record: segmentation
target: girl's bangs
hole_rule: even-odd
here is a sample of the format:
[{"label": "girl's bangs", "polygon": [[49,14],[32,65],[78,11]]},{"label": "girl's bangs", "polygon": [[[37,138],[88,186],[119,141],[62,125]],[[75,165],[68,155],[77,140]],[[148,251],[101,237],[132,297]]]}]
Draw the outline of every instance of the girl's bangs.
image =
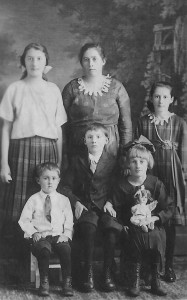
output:
[{"label": "girl's bangs", "polygon": [[144,159],[148,161],[149,161],[149,155],[148,151],[145,150],[147,149],[140,149],[132,148],[130,152],[129,159],[138,158]]}]

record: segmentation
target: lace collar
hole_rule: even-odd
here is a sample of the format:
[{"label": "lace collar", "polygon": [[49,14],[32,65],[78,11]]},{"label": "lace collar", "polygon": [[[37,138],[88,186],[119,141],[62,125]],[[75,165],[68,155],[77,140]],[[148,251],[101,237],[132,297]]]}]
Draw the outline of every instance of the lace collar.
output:
[{"label": "lace collar", "polygon": [[169,113],[166,117],[161,119],[157,117],[152,113],[151,113],[148,115],[150,120],[151,120],[151,123],[155,123],[155,125],[161,124],[159,125],[164,125],[164,122],[168,123],[170,118],[170,117],[174,115],[174,113]]},{"label": "lace collar", "polygon": [[79,87],[78,87],[81,92],[82,90],[84,94],[93,95],[97,96],[98,93],[101,97],[103,94],[103,93],[107,93],[109,89],[112,79],[110,75],[109,74],[104,78],[101,88],[93,89],[93,90],[89,88],[86,86],[84,81],[83,78],[78,78],[78,81]]}]

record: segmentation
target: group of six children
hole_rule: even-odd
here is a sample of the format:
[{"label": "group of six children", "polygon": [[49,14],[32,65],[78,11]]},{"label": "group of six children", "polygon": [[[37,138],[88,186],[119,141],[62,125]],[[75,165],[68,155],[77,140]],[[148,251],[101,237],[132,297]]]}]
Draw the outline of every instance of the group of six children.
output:
[{"label": "group of six children", "polygon": [[[63,294],[69,296],[73,295],[71,283],[71,239],[79,238],[84,255],[84,276],[82,284],[84,291],[90,292],[94,287],[93,272],[92,267],[95,235],[99,229],[103,237],[104,250],[103,283],[104,291],[111,291],[115,289],[115,284],[111,275],[111,270],[116,242],[122,236],[125,243],[125,252],[131,263],[132,269],[131,283],[129,291],[132,296],[138,296],[140,292],[140,270],[142,254],[146,251],[150,253],[152,274],[151,291],[155,294],[162,296],[167,294],[160,286],[159,273],[166,250],[165,280],[170,281],[175,281],[175,274],[172,267],[175,235],[174,220],[180,218],[183,225],[185,220],[184,201],[184,178],[186,171],[185,161],[187,137],[187,125],[183,120],[168,110],[169,106],[173,101],[172,88],[166,83],[157,83],[151,92],[151,103],[154,109],[153,113],[140,119],[135,134],[136,140],[122,147],[126,162],[127,175],[116,173],[117,165],[116,155],[108,150],[106,146],[109,142],[108,131],[102,124],[95,123],[85,128],[84,142],[85,146],[81,151],[71,155],[69,167],[66,171],[60,184],[63,195],[55,191],[60,181],[60,170],[62,159],[62,138],[61,127],[66,121],[66,116],[59,91],[57,87],[43,78],[43,74],[48,62],[47,50],[43,47],[31,43],[25,50],[21,58],[21,63],[25,70],[23,79],[10,85],[2,99],[0,115],[3,119],[2,141],[1,180],[7,184],[4,193],[4,224],[15,224],[18,219],[25,236],[31,243],[31,250],[38,260],[41,281],[39,291],[40,295],[45,296],[49,294],[48,270],[50,253],[53,249],[59,256],[63,275]],[[132,209],[137,203],[137,195],[144,190],[149,191],[148,204],[152,209],[152,218],[146,224],[141,221],[139,225],[135,225],[130,221],[132,216]],[[36,181],[42,189],[39,193],[32,175],[36,169]],[[145,205],[139,209],[138,215],[145,215]],[[152,168],[157,177],[146,173]],[[154,166],[152,153],[156,159]],[[150,142],[141,135],[149,138]],[[74,223],[72,208],[74,213]]]}]

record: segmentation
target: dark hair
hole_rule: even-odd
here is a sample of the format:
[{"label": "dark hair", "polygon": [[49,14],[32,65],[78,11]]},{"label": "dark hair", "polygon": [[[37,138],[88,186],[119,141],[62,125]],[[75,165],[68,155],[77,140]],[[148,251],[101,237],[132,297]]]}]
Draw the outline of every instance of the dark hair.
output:
[{"label": "dark hair", "polygon": [[[47,49],[44,45],[36,43],[31,43],[27,45],[24,50],[22,55],[20,56],[20,60],[21,66],[25,67],[25,58],[27,54],[27,53],[30,49],[34,49],[39,50],[45,54],[46,60],[46,65],[48,65],[49,61],[49,55]],[[21,78],[21,80],[25,78],[26,76],[27,78],[27,70],[25,70]],[[47,80],[46,76],[44,75],[43,74],[43,79]]]},{"label": "dark hair", "polygon": [[80,50],[79,55],[79,59],[81,66],[82,64],[82,60],[85,52],[89,49],[94,48],[96,49],[103,60],[106,60],[106,58],[104,50],[100,44],[98,43],[86,43],[85,46],[84,44]]},{"label": "dark hair", "polygon": [[85,134],[85,136],[87,132],[90,131],[94,131],[101,130],[108,139],[108,136],[109,138],[107,129],[103,124],[99,123],[94,123],[92,124],[87,126],[86,129]]},{"label": "dark hair", "polygon": [[[152,102],[152,98],[156,89],[156,88],[161,87],[165,87],[169,89],[170,91],[171,97],[174,97],[174,90],[172,86],[169,82],[163,81],[159,81],[154,83],[153,84],[150,90],[150,100],[147,101],[147,105],[148,109],[152,112],[154,112],[154,106]],[[173,105],[173,104],[172,102],[169,106],[169,109],[171,109]]]},{"label": "dark hair", "polygon": [[38,178],[42,175],[44,171],[49,170],[51,171],[52,170],[56,171],[59,177],[60,177],[60,169],[56,163],[50,162],[43,162],[45,163],[38,164],[35,169],[35,177]]},{"label": "dark hair", "polygon": [[151,192],[148,190],[145,189],[141,190],[142,189],[138,190],[135,194],[134,197],[136,201],[136,204],[139,204],[141,199],[141,197],[147,197],[147,200],[153,200],[151,196]]},{"label": "dark hair", "polygon": [[142,145],[141,144],[137,144],[128,150],[126,158],[127,164],[131,163],[130,162],[130,159],[138,157],[139,158],[141,158],[147,160],[148,168],[148,169],[152,169],[154,164],[154,160],[152,155],[151,152]]}]

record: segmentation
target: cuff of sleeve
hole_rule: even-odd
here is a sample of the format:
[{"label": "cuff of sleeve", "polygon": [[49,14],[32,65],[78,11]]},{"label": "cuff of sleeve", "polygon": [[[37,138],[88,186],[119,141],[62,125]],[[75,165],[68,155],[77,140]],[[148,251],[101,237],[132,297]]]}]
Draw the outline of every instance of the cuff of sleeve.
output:
[{"label": "cuff of sleeve", "polygon": [[65,229],[65,230],[63,234],[69,238],[71,241],[72,239],[72,232],[73,234],[72,230]]},{"label": "cuff of sleeve", "polygon": [[155,224],[158,226],[162,225],[162,220],[160,215],[158,214],[159,215],[155,215],[160,219],[156,221]]}]

